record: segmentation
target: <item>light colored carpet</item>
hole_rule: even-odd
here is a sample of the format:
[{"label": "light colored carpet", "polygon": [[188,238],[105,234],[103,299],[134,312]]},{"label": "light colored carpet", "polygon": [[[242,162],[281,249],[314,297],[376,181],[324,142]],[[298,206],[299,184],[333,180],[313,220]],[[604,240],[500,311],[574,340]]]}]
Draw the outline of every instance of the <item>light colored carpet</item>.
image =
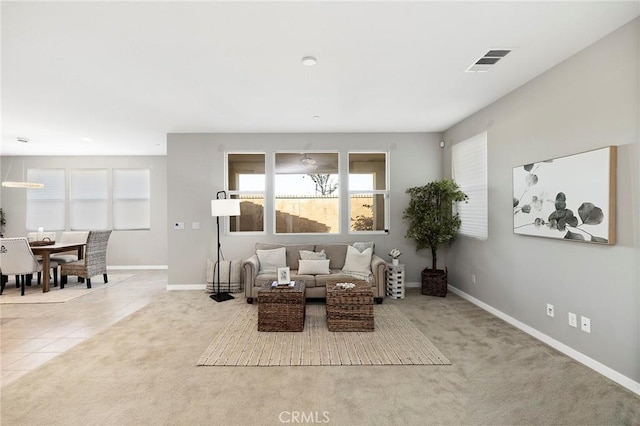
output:
[{"label": "light colored carpet", "polygon": [[70,277],[70,281],[66,284],[64,290],[59,287],[53,287],[53,283],[51,283],[50,291],[46,293],[42,293],[42,287],[35,284],[25,288],[25,295],[21,297],[20,288],[15,288],[13,281],[7,284],[4,291],[0,297],[0,304],[30,304],[53,303],[64,303],[69,301],[116,284],[121,282],[133,276],[133,274],[108,274],[108,283],[104,283],[101,276],[92,280],[92,288],[87,290],[86,283],[79,283],[75,281],[75,277]]},{"label": "light colored carpet", "polygon": [[258,306],[245,304],[240,307],[198,361],[198,365],[213,366],[306,366],[339,365],[449,365],[450,361],[393,305],[378,305],[374,306],[375,332],[329,332],[326,323],[326,310],[324,304],[307,304],[304,332],[259,332],[257,328]]}]

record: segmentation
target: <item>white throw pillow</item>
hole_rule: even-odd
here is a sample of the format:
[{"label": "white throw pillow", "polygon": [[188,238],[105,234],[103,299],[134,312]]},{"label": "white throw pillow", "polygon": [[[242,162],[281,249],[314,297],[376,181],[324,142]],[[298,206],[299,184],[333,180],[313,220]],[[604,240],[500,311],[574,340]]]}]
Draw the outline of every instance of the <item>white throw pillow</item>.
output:
[{"label": "white throw pillow", "polygon": [[299,252],[301,261],[302,260],[322,260],[326,259],[326,254],[324,250],[324,249],[320,252],[318,252],[306,250],[300,250]]},{"label": "white throw pillow", "polygon": [[309,275],[330,274],[329,265],[330,259],[322,259],[320,260],[300,260],[299,263],[298,275]]},{"label": "white throw pillow", "polygon": [[278,267],[286,267],[286,251],[285,247],[269,250],[255,250],[260,264],[259,274],[268,273],[276,273]]},{"label": "white throw pillow", "polygon": [[342,269],[342,273],[363,279],[366,279],[371,273],[371,260],[373,252],[373,248],[368,248],[361,252],[356,248],[352,246],[348,246],[344,267]]}]

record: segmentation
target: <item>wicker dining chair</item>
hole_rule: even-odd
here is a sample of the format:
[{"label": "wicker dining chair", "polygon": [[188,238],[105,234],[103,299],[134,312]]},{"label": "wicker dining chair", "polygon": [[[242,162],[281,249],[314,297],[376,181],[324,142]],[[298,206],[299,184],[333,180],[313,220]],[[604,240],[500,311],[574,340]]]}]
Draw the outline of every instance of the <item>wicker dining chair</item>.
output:
[{"label": "wicker dining chair", "polygon": [[84,258],[73,262],[63,263],[60,268],[61,280],[61,289],[66,284],[68,275],[74,275],[86,279],[87,288],[91,288],[91,277],[101,274],[103,275],[104,283],[108,282],[106,263],[106,257],[108,241],[112,230],[101,230],[97,231],[93,230],[89,232],[86,243]]},{"label": "wicker dining chair", "polygon": [[[42,270],[42,264],[34,255],[28,243],[28,239],[24,237],[18,238],[0,238],[0,269],[2,272],[0,279],[0,295],[3,292],[10,275],[16,275],[16,286],[20,286],[22,296],[25,292],[25,286],[28,279],[30,283],[32,273],[40,273]],[[57,285],[57,272],[58,264],[54,262],[50,262],[50,267],[54,272],[54,285]]]}]

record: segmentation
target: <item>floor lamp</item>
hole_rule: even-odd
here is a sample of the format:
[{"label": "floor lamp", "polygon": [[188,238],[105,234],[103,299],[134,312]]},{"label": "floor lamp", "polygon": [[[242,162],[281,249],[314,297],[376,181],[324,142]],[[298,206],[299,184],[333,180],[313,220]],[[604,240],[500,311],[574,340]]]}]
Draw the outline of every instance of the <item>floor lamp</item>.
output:
[{"label": "floor lamp", "polygon": [[[227,292],[220,292],[220,258],[221,254],[220,231],[220,217],[236,216],[240,215],[240,199],[226,199],[226,191],[218,191],[216,194],[216,199],[211,201],[211,213],[213,217],[216,217],[217,231],[217,261],[216,265],[217,273],[217,292],[209,297],[218,302],[221,302],[235,298]],[[230,290],[230,283],[228,283],[229,288]]]}]

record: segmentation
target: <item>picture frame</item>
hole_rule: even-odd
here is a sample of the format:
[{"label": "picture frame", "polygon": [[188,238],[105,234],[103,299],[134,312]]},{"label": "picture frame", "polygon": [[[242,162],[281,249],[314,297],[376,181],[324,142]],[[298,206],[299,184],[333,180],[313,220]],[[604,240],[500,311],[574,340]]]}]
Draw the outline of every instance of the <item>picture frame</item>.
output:
[{"label": "picture frame", "polygon": [[608,245],[615,245],[616,189],[616,172],[617,150],[615,145],[595,150],[522,165],[513,168],[513,230],[515,234]]},{"label": "picture frame", "polygon": [[290,268],[288,267],[278,267],[280,268],[277,268],[278,281],[277,279],[278,284],[289,284],[290,282]]}]

